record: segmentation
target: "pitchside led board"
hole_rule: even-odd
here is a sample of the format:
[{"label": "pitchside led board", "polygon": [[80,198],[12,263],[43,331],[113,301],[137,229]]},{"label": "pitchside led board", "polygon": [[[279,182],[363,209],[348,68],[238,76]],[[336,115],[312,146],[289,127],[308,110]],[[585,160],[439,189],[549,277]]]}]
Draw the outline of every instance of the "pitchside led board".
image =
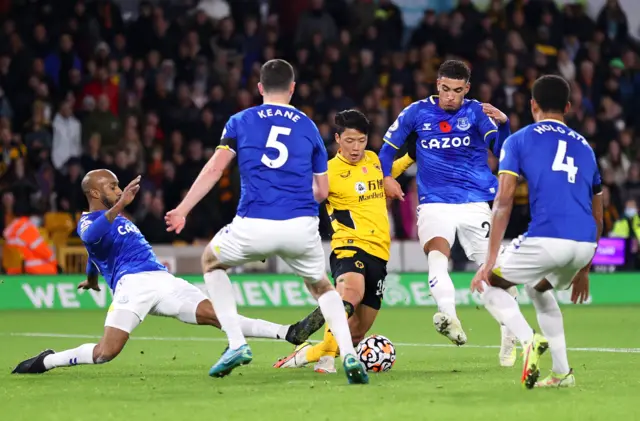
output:
[{"label": "pitchside led board", "polygon": [[624,266],[626,262],[625,260],[626,256],[626,240],[621,238],[601,238],[593,260],[593,266]]}]

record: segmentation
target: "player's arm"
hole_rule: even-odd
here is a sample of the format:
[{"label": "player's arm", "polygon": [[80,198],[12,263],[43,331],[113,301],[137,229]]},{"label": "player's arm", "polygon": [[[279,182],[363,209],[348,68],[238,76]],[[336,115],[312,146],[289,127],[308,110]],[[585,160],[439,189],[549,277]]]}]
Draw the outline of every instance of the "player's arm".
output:
[{"label": "player's arm", "polygon": [[482,136],[487,146],[491,149],[495,156],[499,156],[502,147],[507,138],[511,135],[510,124],[509,120],[506,114],[505,114],[491,104],[483,103],[482,106],[482,112],[478,112],[476,116],[480,135]]},{"label": "player's arm", "polygon": [[78,289],[92,289],[100,292],[100,288],[98,285],[98,277],[99,273],[97,268],[89,257],[87,261],[86,274],[86,280],[82,282],[78,285]]},{"label": "player's arm", "polygon": [[[596,169],[593,182],[592,214],[596,223],[596,244],[598,243],[602,233],[603,227],[603,221],[604,209],[602,197],[602,189],[599,171]],[[591,268],[593,257],[592,257],[591,261],[577,273],[572,282],[572,288],[571,301],[575,304],[581,304],[588,300],[589,296],[589,272]],[[595,154],[593,158],[595,160]]]},{"label": "player's arm", "polygon": [[407,140],[407,139],[414,129],[414,103],[403,110],[393,124],[388,129],[383,138],[384,143],[379,153],[379,157],[384,177],[392,176],[393,161],[397,152]]},{"label": "player's arm", "polygon": [[391,177],[396,178],[402,174],[410,167],[414,164],[415,160],[410,157],[408,152],[400,158],[394,161],[392,166]]},{"label": "player's arm", "polygon": [[[403,200],[404,194],[400,186],[393,176],[393,168],[394,158],[397,152],[406,141],[410,134],[414,131],[416,106],[412,104],[401,112],[397,119],[387,131],[383,138],[384,143],[379,153],[379,157],[384,178],[385,192],[388,198]],[[402,164],[398,164],[397,171]]]},{"label": "player's arm", "polygon": [[395,160],[392,167],[392,177],[395,178],[399,177],[402,174],[412,165],[416,162],[416,152],[417,134],[413,131],[409,136],[406,141],[408,148],[408,152],[400,158]]},{"label": "player's arm", "polygon": [[328,154],[323,139],[314,124],[315,133],[314,136],[314,146],[312,158],[313,184],[313,195],[316,202],[321,203],[326,200],[329,194],[328,161]]},{"label": "player's arm", "polygon": [[80,230],[79,235],[82,241],[87,244],[94,244],[99,242],[109,231],[113,222],[119,214],[123,212],[126,207],[132,202],[140,188],[139,183],[141,178],[139,175],[127,185],[123,191],[117,203],[111,208],[94,220],[92,221],[87,218],[80,223]]},{"label": "player's arm", "polygon": [[205,165],[189,190],[185,197],[176,209],[180,215],[186,216],[202,199],[215,185],[220,179],[224,171],[229,165],[235,157],[235,150],[228,148],[219,146],[213,155]]},{"label": "player's arm", "polygon": [[489,248],[486,259],[485,265],[489,268],[493,268],[497,259],[510,217],[512,210],[520,169],[520,159],[518,150],[519,134],[512,136],[506,141],[500,154],[499,183],[498,191],[493,206],[492,219],[489,240]]},{"label": "player's arm", "polygon": [[220,144],[213,155],[205,165],[182,201],[175,209],[167,213],[168,217],[183,220],[189,213],[216,184],[220,179],[224,171],[236,156],[237,144],[236,118],[232,117],[225,126],[222,133]]}]

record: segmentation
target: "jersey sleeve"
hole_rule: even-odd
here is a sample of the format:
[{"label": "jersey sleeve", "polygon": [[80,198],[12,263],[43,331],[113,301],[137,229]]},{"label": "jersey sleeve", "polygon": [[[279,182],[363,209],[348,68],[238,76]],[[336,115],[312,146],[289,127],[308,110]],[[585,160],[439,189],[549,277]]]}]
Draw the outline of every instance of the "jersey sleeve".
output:
[{"label": "jersey sleeve", "polygon": [[96,276],[100,273],[99,272],[96,266],[92,261],[91,258],[88,258],[87,261],[86,272],[87,277]]},{"label": "jersey sleeve", "polygon": [[237,139],[238,135],[237,130],[238,124],[236,115],[234,115],[226,123],[221,136],[220,145],[215,149],[225,149],[230,151],[237,154]]},{"label": "jersey sleeve", "polygon": [[602,194],[602,183],[600,171],[599,171],[595,154],[593,150],[591,150],[592,159],[594,164],[594,171],[592,185],[592,191],[594,195],[601,194]]},{"label": "jersey sleeve", "polygon": [[510,134],[510,126],[508,121],[504,124],[498,125],[497,122],[483,112],[481,104],[477,101],[473,101],[472,111],[474,115],[474,119],[478,133],[485,143],[497,157],[500,152],[503,143]]},{"label": "jersey sleeve", "polygon": [[78,225],[78,234],[84,244],[96,244],[108,233],[111,227],[111,224],[103,212],[100,216],[93,220],[88,216],[81,218]]},{"label": "jersey sleeve", "polygon": [[505,142],[500,152],[499,165],[499,170],[498,174],[510,174],[519,177],[521,169],[520,154],[519,148],[521,143],[520,140],[523,132],[519,132],[510,136]]},{"label": "jersey sleeve", "polygon": [[315,139],[313,152],[312,159],[312,170],[314,175],[322,175],[327,173],[328,169],[328,154],[323,140],[317,128],[313,123],[314,135]]},{"label": "jersey sleeve", "polygon": [[388,129],[383,138],[384,142],[397,150],[406,142],[410,134],[414,131],[415,125],[416,110],[417,108],[415,103],[405,108],[399,115],[392,125]]},{"label": "jersey sleeve", "polygon": [[404,109],[399,115],[393,124],[389,128],[383,138],[384,143],[379,153],[379,157],[384,176],[392,176],[393,161],[397,151],[400,149],[414,131],[416,115],[416,103],[414,103]]}]

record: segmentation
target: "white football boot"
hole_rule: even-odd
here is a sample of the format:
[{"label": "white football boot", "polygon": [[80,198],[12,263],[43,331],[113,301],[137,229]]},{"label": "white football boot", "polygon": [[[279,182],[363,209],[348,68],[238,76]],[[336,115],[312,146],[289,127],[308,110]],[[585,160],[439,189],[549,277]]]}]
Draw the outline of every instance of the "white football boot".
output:
[{"label": "white football boot", "polygon": [[460,322],[457,318],[441,312],[437,312],[433,317],[433,323],[436,331],[446,337],[458,346],[464,345],[467,341],[467,337],[462,327]]},{"label": "white football boot", "polygon": [[501,345],[499,353],[499,361],[501,366],[506,367],[510,367],[514,366],[517,359],[517,351],[516,349],[517,339],[510,331],[506,326],[501,326]]},{"label": "white football boot", "polygon": [[334,374],[337,372],[335,364],[335,358],[331,356],[326,355],[321,357],[314,367],[314,371],[318,373],[327,374]]},{"label": "white football boot", "polygon": [[307,350],[312,346],[309,342],[305,342],[295,348],[293,352],[288,356],[280,359],[272,366],[275,368],[299,368],[303,367],[308,364],[306,356]]}]

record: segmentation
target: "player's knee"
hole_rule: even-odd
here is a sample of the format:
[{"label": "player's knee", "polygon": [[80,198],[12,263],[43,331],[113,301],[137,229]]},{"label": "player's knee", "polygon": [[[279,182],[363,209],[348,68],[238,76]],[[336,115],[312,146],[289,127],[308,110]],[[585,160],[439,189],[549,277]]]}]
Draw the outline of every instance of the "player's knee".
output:
[{"label": "player's knee", "polygon": [[222,328],[213,308],[212,302],[209,300],[204,300],[198,304],[195,314],[196,322],[199,325],[208,325],[220,328]]},{"label": "player's knee", "polygon": [[425,243],[423,247],[424,253],[428,255],[435,251],[439,252],[445,256],[448,259],[450,255],[450,247],[451,249],[449,242],[445,238],[441,237],[435,237]]},{"label": "player's knee", "polygon": [[225,270],[229,268],[222,264],[221,263],[213,251],[209,244],[205,249],[201,257],[201,265],[203,273],[207,273],[218,269]]},{"label": "player's knee", "polygon": [[111,343],[112,344],[99,343],[94,350],[93,360],[97,364],[101,364],[109,362],[116,358],[119,355],[123,348],[123,345]]}]

